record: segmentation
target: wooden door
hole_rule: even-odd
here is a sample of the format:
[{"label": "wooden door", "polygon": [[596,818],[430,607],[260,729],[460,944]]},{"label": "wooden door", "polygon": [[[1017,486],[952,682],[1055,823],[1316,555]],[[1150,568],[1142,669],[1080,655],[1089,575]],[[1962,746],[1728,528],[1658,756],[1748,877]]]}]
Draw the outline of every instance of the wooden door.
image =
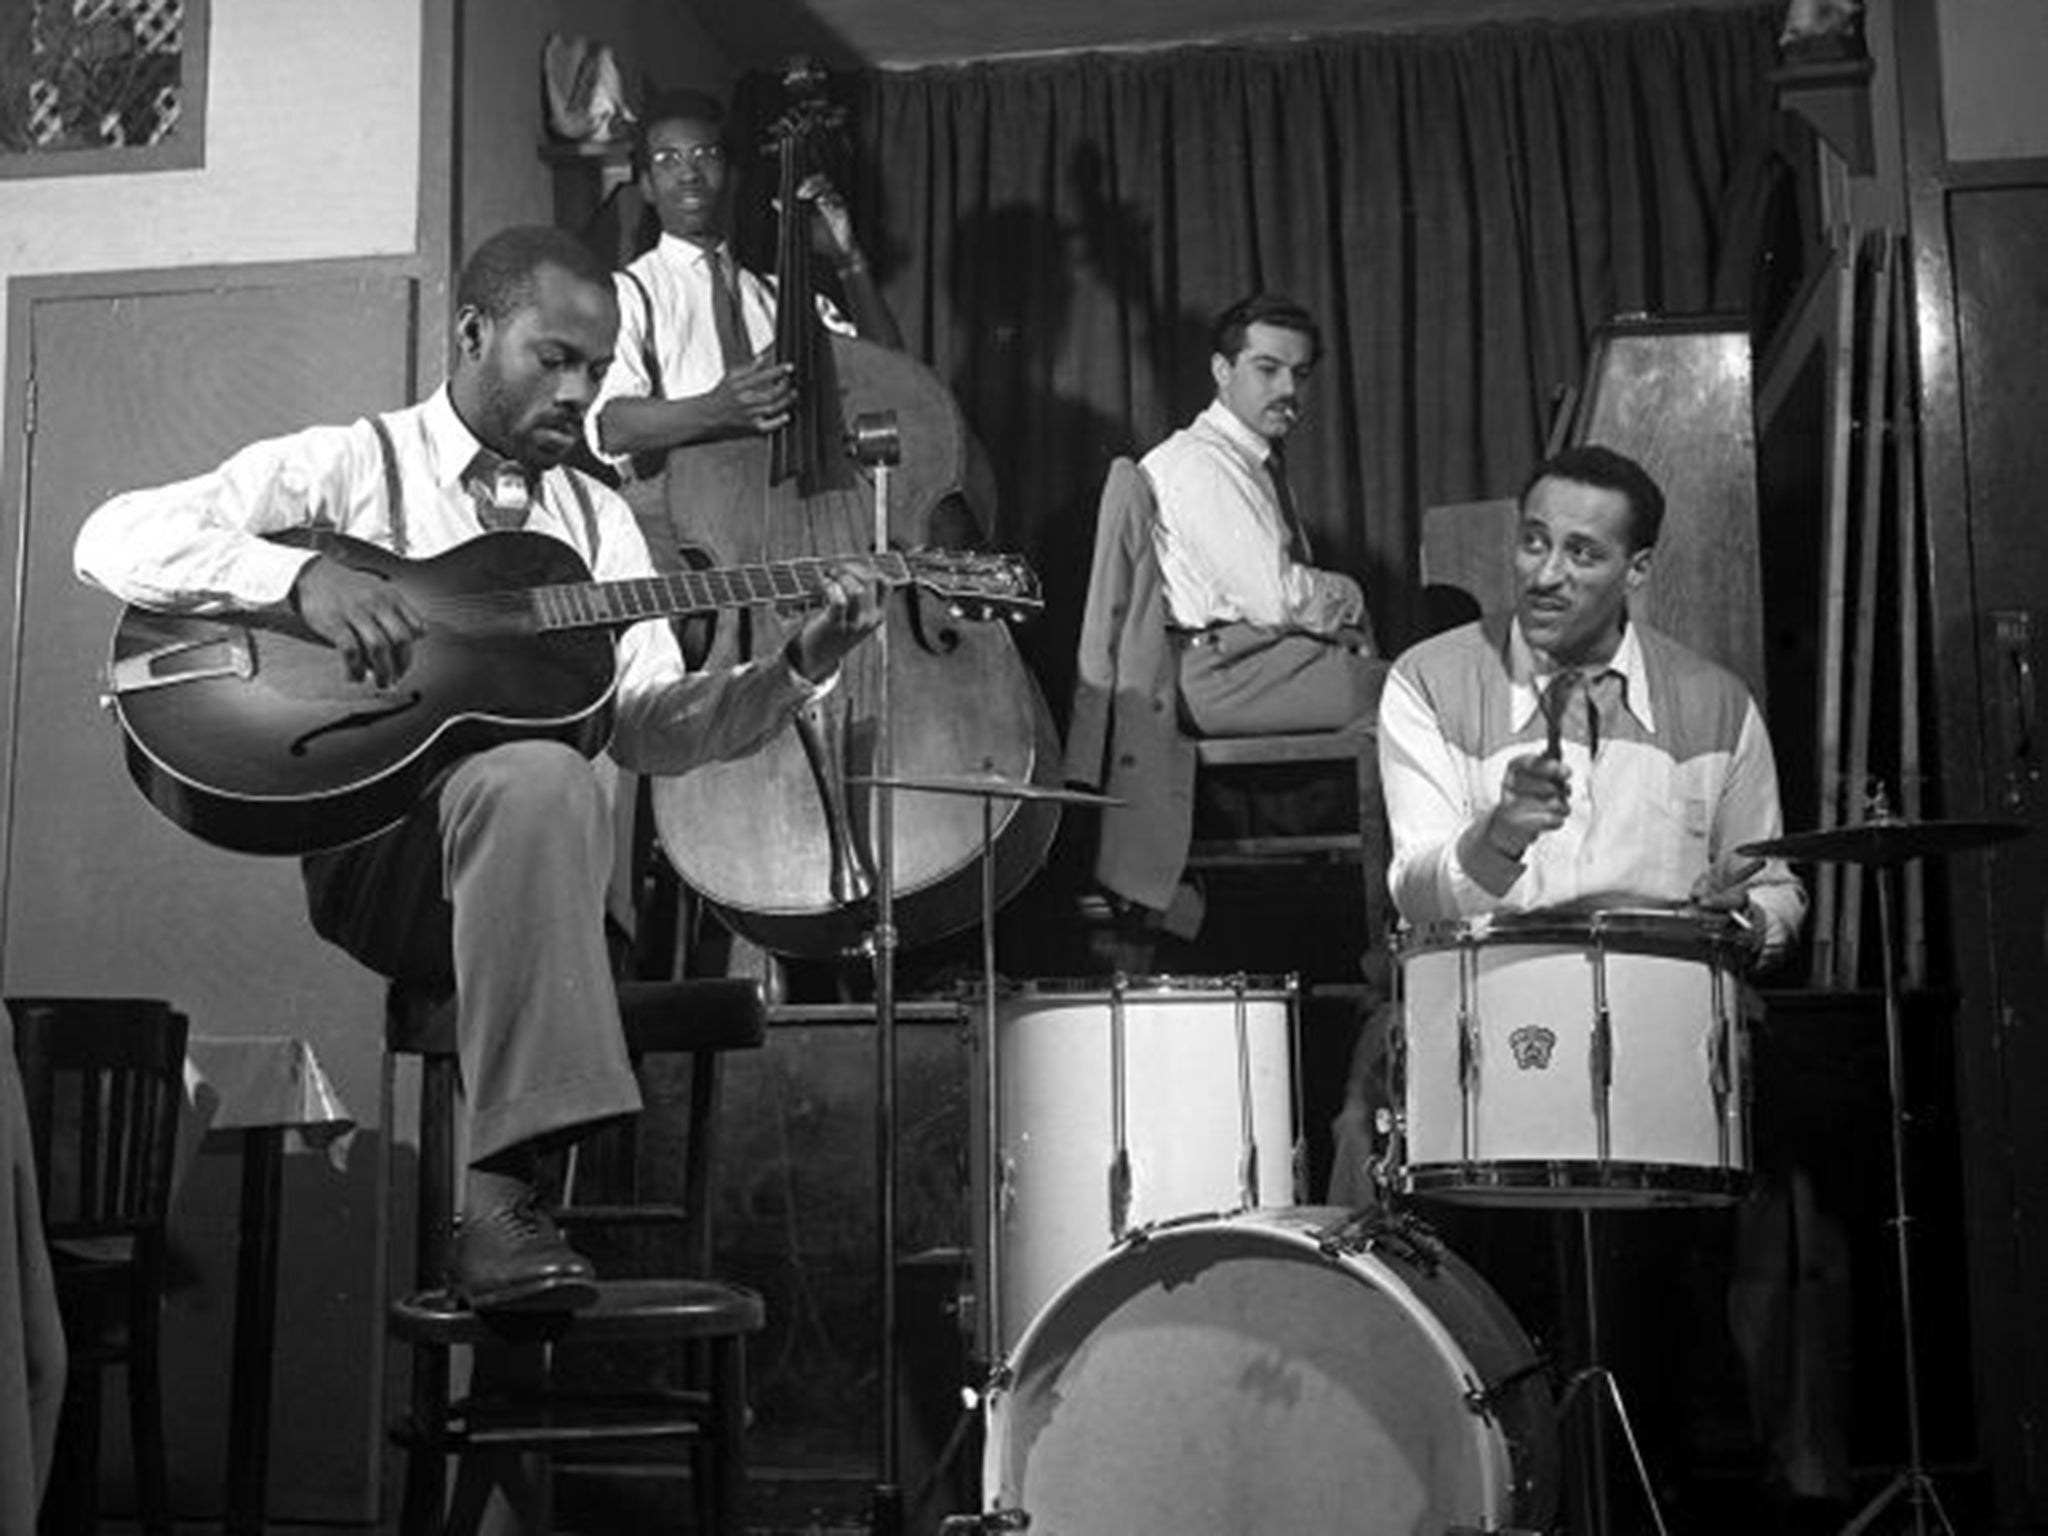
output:
[{"label": "wooden door", "polygon": [[[0,983],[8,993],[146,994],[172,998],[202,1035],[298,1034],[312,1043],[361,1124],[376,1120],[381,989],[372,976],[316,939],[306,924],[295,862],[235,857],[198,843],[159,817],[126,781],[116,728],[98,706],[99,673],[117,604],[74,579],[70,551],[83,516],[114,490],[196,474],[249,440],[404,402],[410,386],[414,284],[390,265],[321,266],[17,284],[12,312],[28,333],[22,399],[29,426],[22,522],[6,554],[15,600],[0,665],[6,815],[0,883]],[[320,1158],[287,1159],[272,1447],[273,1513],[295,1519],[356,1520],[374,1512],[379,1341],[375,1156],[365,1140],[342,1171]],[[187,1516],[218,1508],[226,1417],[227,1324],[232,1304],[234,1165],[228,1156],[200,1156],[180,1198],[175,1265],[185,1271],[167,1325],[168,1440],[178,1509]]]},{"label": "wooden door", "polygon": [[2048,350],[2048,185],[2010,185],[1952,192],[1947,203],[1954,280],[1960,455],[1967,483],[1967,522],[1945,520],[1968,544],[1946,558],[1967,562],[1974,602],[1939,615],[1947,704],[1969,724],[1947,742],[1946,777],[1959,793],[1951,813],[2016,819],[2033,828],[2026,841],[1948,861],[1945,874],[1956,894],[1958,971],[1975,995],[1958,1042],[1966,1125],[1970,1127],[1978,1365],[1990,1389],[1985,1428],[1993,1443],[2019,1436],[2007,1456],[2006,1505],[2048,1522],[2048,1319],[2039,1302],[2048,1292],[2048,914],[2048,787],[2043,784],[2042,675],[2048,656]]}]

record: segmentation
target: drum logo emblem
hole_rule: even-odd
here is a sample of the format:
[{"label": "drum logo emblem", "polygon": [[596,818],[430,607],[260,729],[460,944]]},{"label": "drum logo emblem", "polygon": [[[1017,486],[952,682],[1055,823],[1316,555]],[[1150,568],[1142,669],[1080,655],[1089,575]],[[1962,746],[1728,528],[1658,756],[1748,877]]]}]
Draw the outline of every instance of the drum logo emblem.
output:
[{"label": "drum logo emblem", "polygon": [[1508,1040],[1516,1065],[1523,1070],[1548,1070],[1557,1037],[1554,1032],[1542,1026],[1526,1025],[1512,1031]]}]

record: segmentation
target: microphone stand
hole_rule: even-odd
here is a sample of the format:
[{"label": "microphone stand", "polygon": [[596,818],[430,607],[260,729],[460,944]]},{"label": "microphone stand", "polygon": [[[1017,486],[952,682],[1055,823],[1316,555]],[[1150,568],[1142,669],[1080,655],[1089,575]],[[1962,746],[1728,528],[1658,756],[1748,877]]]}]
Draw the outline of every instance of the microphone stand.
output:
[{"label": "microphone stand", "polygon": [[[875,795],[872,805],[877,882],[874,924],[870,939],[876,1030],[876,1086],[875,1157],[878,1185],[877,1251],[879,1374],[877,1476],[870,1495],[872,1536],[900,1536],[903,1520],[897,1404],[896,1147],[897,1041],[895,1031],[895,959],[898,939],[894,922],[894,795],[885,791]],[[863,413],[849,425],[845,448],[856,463],[873,469],[874,493],[873,551],[882,555],[888,550],[888,489],[890,468],[901,461],[901,443],[894,412]],[[884,621],[871,638],[877,654],[876,721],[872,772],[883,779],[893,774],[893,728],[890,683],[889,625]]]}]

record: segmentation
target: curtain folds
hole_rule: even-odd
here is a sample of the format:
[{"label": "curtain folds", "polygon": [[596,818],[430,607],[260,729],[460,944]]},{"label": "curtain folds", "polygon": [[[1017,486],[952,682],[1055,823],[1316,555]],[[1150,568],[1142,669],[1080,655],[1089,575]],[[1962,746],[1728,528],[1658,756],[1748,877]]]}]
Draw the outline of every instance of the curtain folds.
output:
[{"label": "curtain folds", "polygon": [[1226,302],[1261,287],[1303,300],[1324,324],[1325,356],[1289,458],[1321,559],[1363,577],[1384,645],[1401,644],[1420,615],[1413,591],[1421,512],[1433,503],[1512,494],[1544,446],[1557,393],[1578,381],[1592,329],[1617,313],[1698,313],[1748,297],[1714,290],[1717,270],[1748,271],[1749,255],[1722,251],[1723,232],[1754,227],[1726,204],[1771,136],[1776,6],[1573,22],[1004,63],[860,76],[851,81],[856,215],[911,348],[947,381],[993,457],[1002,491],[995,540],[1030,557],[1048,585],[1049,615],[1023,641],[1058,709],[1066,696],[1096,495],[1111,456],[1147,449],[1202,406],[1210,394],[1206,320]]}]

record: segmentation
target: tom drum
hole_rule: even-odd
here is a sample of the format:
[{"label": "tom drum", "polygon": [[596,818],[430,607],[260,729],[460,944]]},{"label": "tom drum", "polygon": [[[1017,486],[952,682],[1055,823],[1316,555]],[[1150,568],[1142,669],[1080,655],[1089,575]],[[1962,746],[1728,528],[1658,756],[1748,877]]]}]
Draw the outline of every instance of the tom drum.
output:
[{"label": "tom drum", "polygon": [[1040,981],[1024,984],[997,1002],[992,1081],[975,1100],[995,1105],[975,1134],[974,1209],[980,1216],[976,1241],[984,1359],[1002,1360],[1044,1303],[1129,1231],[1170,1217],[1294,1203],[1297,1112],[1294,1079],[1296,988],[1292,977],[1134,977],[1113,985]]}]

